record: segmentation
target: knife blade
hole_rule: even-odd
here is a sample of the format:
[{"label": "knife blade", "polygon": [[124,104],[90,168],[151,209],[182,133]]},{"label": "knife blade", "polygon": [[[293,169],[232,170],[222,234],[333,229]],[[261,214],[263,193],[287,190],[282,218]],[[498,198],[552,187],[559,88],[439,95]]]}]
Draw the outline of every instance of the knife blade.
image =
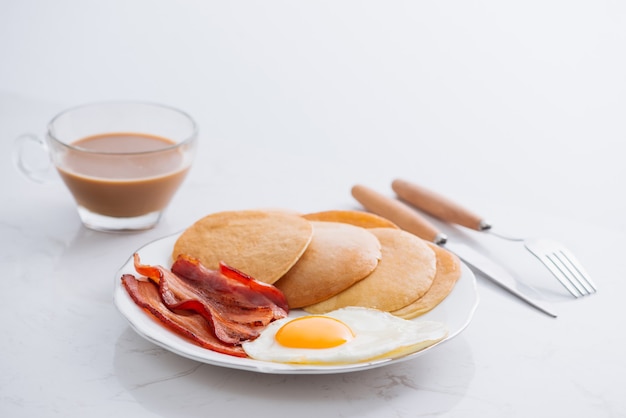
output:
[{"label": "knife blade", "polygon": [[371,212],[388,219],[404,230],[444,248],[455,254],[468,265],[478,271],[486,278],[534,308],[547,315],[556,318],[555,314],[540,304],[515,289],[516,279],[504,268],[472,248],[460,242],[449,243],[446,235],[440,231],[428,220],[403,202],[393,199],[363,185],[355,185],[352,189],[352,195],[363,207]]}]

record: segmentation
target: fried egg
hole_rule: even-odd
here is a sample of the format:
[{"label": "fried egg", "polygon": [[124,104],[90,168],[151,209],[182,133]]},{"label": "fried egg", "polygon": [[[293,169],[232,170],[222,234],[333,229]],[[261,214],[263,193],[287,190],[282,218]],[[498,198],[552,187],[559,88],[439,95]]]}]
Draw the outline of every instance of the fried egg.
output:
[{"label": "fried egg", "polygon": [[382,358],[395,358],[421,350],[445,338],[447,330],[444,324],[432,321],[409,321],[375,309],[356,307],[347,307],[321,315],[310,315],[293,318],[286,318],[275,321],[268,325],[257,339],[243,343],[242,347],[249,357],[258,360],[284,363],[305,364],[345,364],[361,362]]}]

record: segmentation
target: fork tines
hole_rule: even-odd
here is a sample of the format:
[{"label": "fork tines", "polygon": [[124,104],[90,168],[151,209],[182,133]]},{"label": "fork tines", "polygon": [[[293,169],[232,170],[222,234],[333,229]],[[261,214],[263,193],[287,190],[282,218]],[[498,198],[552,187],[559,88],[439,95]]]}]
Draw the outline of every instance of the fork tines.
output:
[{"label": "fork tines", "polygon": [[533,242],[527,242],[526,246],[550,271],[569,292],[576,298],[596,293],[597,289],[595,285],[591,280],[589,275],[575,257],[566,249],[556,243],[543,240],[533,240]]}]

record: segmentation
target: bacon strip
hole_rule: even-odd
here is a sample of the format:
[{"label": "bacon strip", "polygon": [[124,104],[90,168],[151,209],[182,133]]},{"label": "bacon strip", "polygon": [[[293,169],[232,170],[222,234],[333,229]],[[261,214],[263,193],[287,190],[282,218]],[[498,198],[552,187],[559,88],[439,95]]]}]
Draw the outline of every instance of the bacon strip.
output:
[{"label": "bacon strip", "polygon": [[150,266],[141,264],[138,254],[134,254],[134,262],[136,271],[158,284],[162,303],[171,310],[178,312],[183,310],[196,312],[206,319],[218,339],[227,344],[236,344],[257,338],[263,328],[272,321],[287,316],[289,309],[285,296],[280,290],[271,285],[260,282],[222,263],[219,271],[207,269],[195,258],[183,255],[179,256],[170,270],[160,266]]},{"label": "bacon strip", "polygon": [[240,346],[225,343],[219,340],[215,335],[206,320],[201,315],[193,313],[184,314],[174,313],[163,304],[157,285],[151,282],[137,280],[132,274],[124,274],[121,279],[124,286],[130,296],[136,304],[158,319],[162,324],[174,332],[190,340],[200,346],[220,353],[240,357],[246,357],[246,354]]},{"label": "bacon strip", "polygon": [[163,270],[159,286],[163,301],[171,309],[190,309],[200,314],[213,325],[214,332],[219,339],[227,343],[236,344],[257,338],[263,328],[273,320],[287,316],[288,306],[284,295],[277,289],[240,274],[235,270],[222,265],[219,271],[210,270],[201,265],[198,260],[188,256],[180,256],[171,267],[171,274]]}]

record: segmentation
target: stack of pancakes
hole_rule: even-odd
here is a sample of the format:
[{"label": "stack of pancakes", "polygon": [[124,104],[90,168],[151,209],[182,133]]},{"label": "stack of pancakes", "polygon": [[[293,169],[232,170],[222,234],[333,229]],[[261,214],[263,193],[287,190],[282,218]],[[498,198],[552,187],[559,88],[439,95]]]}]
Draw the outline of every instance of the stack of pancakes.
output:
[{"label": "stack of pancakes", "polygon": [[335,210],[302,215],[293,212],[274,210],[240,210],[214,213],[199,220],[182,233],[175,244],[172,255],[174,259],[181,253],[198,258],[208,268],[217,269],[220,261],[260,281],[274,285],[284,293],[291,309],[300,308],[312,314],[321,314],[347,306],[358,306],[379,309],[406,319],[412,319],[434,308],[450,293],[461,274],[460,263],[456,255],[400,229],[388,220],[368,212]]}]

